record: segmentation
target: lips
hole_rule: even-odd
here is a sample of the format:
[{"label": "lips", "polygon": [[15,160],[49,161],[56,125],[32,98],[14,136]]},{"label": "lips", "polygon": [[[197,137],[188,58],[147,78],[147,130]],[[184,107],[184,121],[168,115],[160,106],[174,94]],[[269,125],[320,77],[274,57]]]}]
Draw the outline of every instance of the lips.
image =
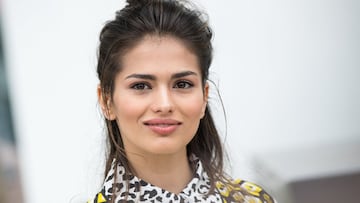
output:
[{"label": "lips", "polygon": [[145,125],[151,130],[157,134],[162,135],[168,135],[174,132],[177,128],[177,127],[181,125],[182,123],[176,120],[172,119],[152,119],[144,122],[144,126]]}]

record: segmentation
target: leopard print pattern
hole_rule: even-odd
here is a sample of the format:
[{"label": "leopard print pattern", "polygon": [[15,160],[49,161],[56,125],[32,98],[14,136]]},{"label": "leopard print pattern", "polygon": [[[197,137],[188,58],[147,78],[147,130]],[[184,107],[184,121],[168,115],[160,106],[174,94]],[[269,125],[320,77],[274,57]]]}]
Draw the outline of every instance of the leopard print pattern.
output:
[{"label": "leopard print pattern", "polygon": [[[237,202],[246,203],[274,203],[274,200],[263,189],[256,185],[242,180],[237,180],[230,184],[225,184],[217,181],[215,192],[208,195],[210,188],[210,183],[209,178],[204,170],[200,161],[196,159],[196,172],[194,177],[182,192],[178,194],[170,192],[146,182],[131,174],[129,178],[125,174],[125,168],[120,165],[113,165],[106,178],[102,190],[98,193],[93,201],[88,201],[88,203],[110,203],[114,192],[116,193],[115,203],[132,203],[139,202],[162,203],[233,203]],[[117,166],[117,181],[114,180],[114,170]]]}]

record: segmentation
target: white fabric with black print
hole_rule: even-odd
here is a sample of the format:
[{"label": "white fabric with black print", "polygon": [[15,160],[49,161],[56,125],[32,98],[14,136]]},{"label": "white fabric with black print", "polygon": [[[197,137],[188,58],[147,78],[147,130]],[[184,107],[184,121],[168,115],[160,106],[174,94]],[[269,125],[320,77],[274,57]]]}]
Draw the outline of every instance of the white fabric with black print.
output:
[{"label": "white fabric with black print", "polygon": [[146,182],[131,174],[128,181],[129,185],[129,188],[126,187],[127,182],[125,174],[125,168],[119,164],[117,167],[117,179],[114,185],[114,163],[106,178],[101,192],[107,201],[111,198],[115,188],[116,196],[115,203],[128,202],[141,202],[164,203],[193,203],[197,202],[208,203],[214,203],[223,202],[220,193],[215,189],[214,193],[210,195],[205,195],[209,193],[210,185],[209,178],[203,168],[202,164],[197,158],[193,156],[191,161],[196,164],[196,172],[194,177],[186,187],[178,194],[170,192]]}]

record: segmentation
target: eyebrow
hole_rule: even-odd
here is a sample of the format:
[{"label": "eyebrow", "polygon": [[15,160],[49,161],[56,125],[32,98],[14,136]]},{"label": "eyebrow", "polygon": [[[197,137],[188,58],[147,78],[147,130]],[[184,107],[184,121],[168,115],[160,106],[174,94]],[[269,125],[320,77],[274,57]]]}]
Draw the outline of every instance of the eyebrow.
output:
[{"label": "eyebrow", "polygon": [[[128,76],[127,75],[126,79],[133,78],[143,79],[148,80],[156,80],[156,76],[149,74],[132,74]],[[171,79],[175,79],[188,76],[191,75],[195,75],[195,76],[198,74],[192,71],[184,71],[182,72],[176,73],[171,76]]]},{"label": "eyebrow", "polygon": [[191,75],[195,75],[195,76],[198,74],[192,71],[185,71],[183,72],[176,73],[171,76],[171,79],[175,79],[188,76]]},{"label": "eyebrow", "polygon": [[128,76],[127,75],[126,79],[133,78],[143,79],[148,80],[154,80],[157,78],[153,75],[149,74],[132,74]]}]

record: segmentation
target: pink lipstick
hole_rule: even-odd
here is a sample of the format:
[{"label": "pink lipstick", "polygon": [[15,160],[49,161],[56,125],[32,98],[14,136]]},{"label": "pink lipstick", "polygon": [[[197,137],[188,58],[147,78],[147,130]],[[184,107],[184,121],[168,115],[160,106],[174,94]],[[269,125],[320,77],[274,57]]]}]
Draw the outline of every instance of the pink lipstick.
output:
[{"label": "pink lipstick", "polygon": [[144,124],[151,130],[157,134],[163,135],[167,135],[173,133],[181,123],[179,121],[171,119],[151,119],[144,122]]}]

